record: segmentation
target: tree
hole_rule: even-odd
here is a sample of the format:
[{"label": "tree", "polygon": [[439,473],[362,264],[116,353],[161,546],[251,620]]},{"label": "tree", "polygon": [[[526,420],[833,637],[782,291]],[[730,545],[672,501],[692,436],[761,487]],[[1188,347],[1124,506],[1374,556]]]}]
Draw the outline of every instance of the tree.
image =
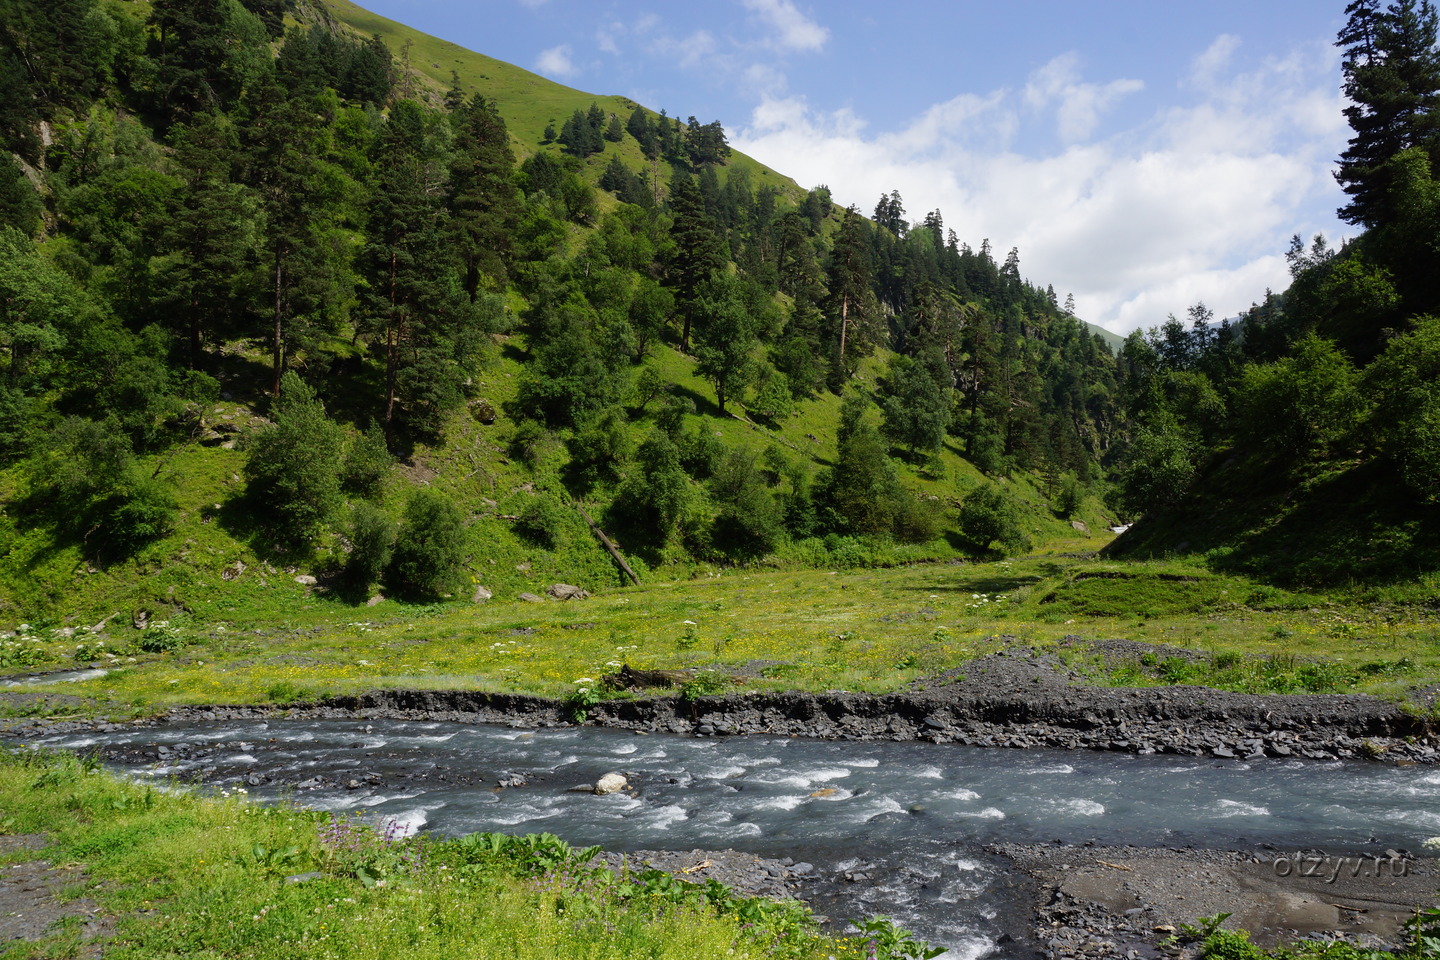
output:
[{"label": "tree", "polygon": [[463,516],[458,508],[440,492],[423,487],[412,494],[406,509],[403,523],[395,540],[391,560],[386,572],[387,582],[397,594],[413,600],[439,599],[453,594],[463,586],[468,546]]},{"label": "tree", "polygon": [[951,420],[952,394],[949,371],[938,348],[931,348],[915,358],[897,356],[893,358],[882,386],[881,408],[883,415],[881,433],[892,442],[908,447],[913,454],[940,450]]},{"label": "tree", "polygon": [[756,466],[756,455],[750,450],[737,449],[729,452],[709,482],[712,498],[719,508],[713,524],[712,541],[719,549],[732,556],[747,558],[760,557],[772,551],[780,541],[783,534],[782,509]]},{"label": "tree", "polygon": [[371,585],[381,578],[391,559],[396,537],[396,525],[385,512],[371,503],[362,501],[354,507],[349,528],[350,551],[344,563],[344,573],[352,588],[359,592],[368,592]]},{"label": "tree", "polygon": [[247,484],[247,494],[255,506],[270,516],[284,534],[300,540],[312,538],[330,521],[341,502],[340,475],[345,436],[341,428],[328,418],[315,392],[291,370],[283,376],[280,394],[275,401],[271,425],[253,435],[249,442],[243,471]]},{"label": "tree", "polygon": [[204,114],[175,132],[175,159],[183,184],[176,197],[162,237],[169,256],[162,276],[189,347],[189,362],[192,369],[201,365],[205,339],[226,328],[237,306],[237,281],[243,276],[255,243],[257,204],[254,195],[232,179],[239,162],[239,140],[233,125],[224,114]]},{"label": "tree", "polygon": [[871,289],[871,267],[864,234],[864,220],[854,206],[848,208],[831,251],[827,280],[828,296],[826,313],[833,329],[832,346],[836,360],[832,368],[832,388],[838,388],[856,355],[864,355],[874,344],[875,332],[873,328],[878,312]]},{"label": "tree", "polygon": [[961,506],[958,521],[961,534],[981,550],[988,549],[992,543],[998,543],[1007,554],[1019,553],[1029,548],[1030,543],[1021,526],[1019,510],[1013,499],[994,483],[986,483],[967,496]]},{"label": "tree", "polygon": [[44,206],[35,188],[17,162],[12,157],[0,157],[0,228],[12,227],[27,235],[33,235],[40,221]]},{"label": "tree", "polygon": [[395,445],[396,428],[402,420],[424,434],[437,435],[445,412],[463,401],[463,384],[479,345],[478,340],[483,325],[481,307],[499,308],[492,295],[477,304],[463,293],[448,260],[441,201],[446,189],[446,168],[435,132],[436,117],[406,99],[393,106],[374,156],[376,176],[371,203],[368,241],[361,255],[361,271],[367,282],[362,298],[362,331],[372,346],[383,354],[385,367],[384,427],[387,443]]},{"label": "tree", "polygon": [[839,427],[837,431],[838,451],[835,465],[822,482],[823,497],[834,514],[838,525],[845,531],[860,534],[879,534],[891,532],[901,511],[901,502],[906,495],[900,486],[885,446],[876,429],[868,420],[869,401],[860,394],[851,392],[843,399]]},{"label": "tree", "polygon": [[1437,15],[1431,0],[1397,0],[1382,11],[1378,0],[1354,0],[1345,8],[1348,19],[1336,42],[1343,50],[1344,91],[1352,103],[1343,110],[1354,134],[1339,161],[1336,177],[1351,200],[1338,214],[1348,222],[1374,227],[1395,215],[1386,200],[1392,185],[1391,159],[1406,149],[1420,145],[1436,152],[1440,102],[1440,53],[1437,49]]},{"label": "tree", "polygon": [[459,254],[464,267],[464,288],[473,300],[478,297],[482,277],[503,285],[512,259],[510,239],[518,224],[521,208],[519,193],[514,181],[514,158],[505,124],[495,103],[477,94],[454,113],[452,119],[455,129],[454,153],[450,165],[450,232],[459,242]]},{"label": "tree", "polygon": [[682,318],[681,350],[689,352],[692,327],[702,308],[701,302],[705,285],[723,268],[725,262],[724,251],[717,226],[706,212],[696,183],[691,177],[677,177],[671,202],[673,221],[671,236],[674,242],[674,253],[669,262],[669,281],[675,289],[676,307]]},{"label": "tree", "polygon": [[1375,410],[1369,419],[1372,432],[1379,440],[1385,455],[1398,466],[1402,477],[1421,500],[1433,504],[1440,503],[1440,318],[1424,317],[1417,321],[1412,331],[1391,341],[1378,359],[1365,373],[1367,393],[1376,398]]},{"label": "tree", "polygon": [[695,331],[696,372],[710,380],[716,389],[717,401],[721,414],[725,412],[727,398],[742,390],[752,379],[754,367],[752,355],[756,345],[756,317],[742,300],[737,280],[722,276],[710,281],[702,287],[696,309],[698,319]]},{"label": "tree", "polygon": [[112,421],[97,421],[71,416],[60,422],[47,438],[37,456],[28,463],[31,491],[28,506],[48,511],[59,528],[83,543],[87,556],[98,559],[116,559],[133,554],[138,548],[171,532],[178,507],[169,485],[147,470],[140,469],[123,434]]},{"label": "tree", "polygon": [[277,396],[288,357],[307,342],[314,332],[335,322],[334,305],[348,299],[336,288],[345,282],[342,259],[348,252],[348,243],[336,234],[347,197],[355,188],[355,184],[332,158],[334,98],[288,98],[279,87],[271,85],[257,91],[250,106],[254,116],[247,129],[248,182],[258,190],[265,219],[264,237],[268,264],[271,322],[272,390]]}]

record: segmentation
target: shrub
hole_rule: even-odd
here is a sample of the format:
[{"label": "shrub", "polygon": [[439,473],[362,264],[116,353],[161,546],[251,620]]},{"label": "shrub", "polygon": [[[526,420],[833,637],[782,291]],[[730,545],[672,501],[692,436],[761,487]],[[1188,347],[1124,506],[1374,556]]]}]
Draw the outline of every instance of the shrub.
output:
[{"label": "shrub", "polygon": [[351,552],[346,560],[344,572],[347,580],[357,589],[366,590],[381,577],[391,558],[396,537],[395,524],[385,512],[371,504],[361,501],[353,510],[350,527]]},{"label": "shrub", "polygon": [[985,484],[967,497],[960,508],[959,527],[962,535],[980,549],[986,549],[994,542],[1008,553],[1017,553],[1029,548],[1030,544],[1019,523],[1019,511],[1013,500],[1002,490],[993,484]]},{"label": "shrub", "polygon": [[275,406],[273,424],[252,437],[244,467],[248,493],[254,503],[294,536],[303,540],[313,536],[328,523],[341,503],[339,466],[344,443],[342,428],[329,419],[314,392],[292,371],[285,374]]},{"label": "shrub", "polygon": [[566,514],[565,508],[553,497],[547,494],[540,494],[531,499],[522,511],[515,525],[515,530],[518,535],[534,545],[553,550],[562,543]]},{"label": "shrub", "polygon": [[420,489],[413,494],[407,507],[404,522],[397,537],[386,575],[395,593],[411,599],[434,599],[454,593],[461,586],[466,555],[466,534],[462,514],[443,494],[430,489]]},{"label": "shrub", "polygon": [[376,424],[372,424],[366,431],[353,437],[348,444],[343,474],[343,482],[346,489],[366,498],[375,499],[382,493],[384,482],[394,460],[387,447],[382,429]]}]

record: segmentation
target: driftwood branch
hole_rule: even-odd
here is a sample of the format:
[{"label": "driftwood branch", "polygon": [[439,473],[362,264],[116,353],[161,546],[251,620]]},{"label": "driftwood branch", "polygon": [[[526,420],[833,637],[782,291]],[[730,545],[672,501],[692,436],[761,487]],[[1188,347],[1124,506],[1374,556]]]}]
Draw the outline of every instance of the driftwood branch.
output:
[{"label": "driftwood branch", "polygon": [[621,554],[618,547],[593,520],[581,504],[575,503],[576,509],[587,523],[597,538],[614,559],[626,575],[637,585],[642,581]]}]

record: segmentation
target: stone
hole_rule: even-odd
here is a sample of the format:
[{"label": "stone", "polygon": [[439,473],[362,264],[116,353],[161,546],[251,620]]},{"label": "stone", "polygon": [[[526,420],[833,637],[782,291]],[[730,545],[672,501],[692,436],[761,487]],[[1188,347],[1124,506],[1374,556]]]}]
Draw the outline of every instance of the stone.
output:
[{"label": "stone", "polygon": [[286,883],[295,884],[302,883],[322,878],[325,874],[318,872],[310,872],[288,876],[284,879]]},{"label": "stone", "polygon": [[1083,521],[1076,520],[1072,520],[1070,524],[1072,528],[1088,537],[1090,534],[1088,527]]},{"label": "stone", "polygon": [[626,788],[628,781],[622,774],[612,772],[606,774],[599,778],[594,787],[594,794],[599,795],[606,795],[616,793]]},{"label": "stone", "polygon": [[547,594],[555,599],[564,601],[586,599],[591,596],[587,591],[573,585],[561,583],[556,583],[547,588]]},{"label": "stone", "polygon": [[469,407],[472,416],[479,422],[488,426],[494,423],[497,417],[496,407],[488,399],[478,398],[470,402]]},{"label": "stone", "polygon": [[293,578],[295,583],[305,586],[315,586],[318,582],[314,576],[310,575],[298,575]]},{"label": "stone", "polygon": [[835,797],[838,792],[835,788],[822,788],[811,793],[808,797],[825,799]]},{"label": "stone", "polygon": [[478,603],[490,600],[494,595],[489,589],[482,585],[477,585],[472,595],[472,602]]},{"label": "stone", "polygon": [[237,579],[247,570],[247,566],[242,560],[236,560],[224,568],[221,573],[222,579],[226,581],[232,581]]},{"label": "stone", "polygon": [[369,598],[366,603],[367,608],[376,606],[386,599],[383,595],[378,594]]},{"label": "stone", "polygon": [[521,592],[517,598],[521,601],[531,603],[544,603],[544,598],[528,592]]}]

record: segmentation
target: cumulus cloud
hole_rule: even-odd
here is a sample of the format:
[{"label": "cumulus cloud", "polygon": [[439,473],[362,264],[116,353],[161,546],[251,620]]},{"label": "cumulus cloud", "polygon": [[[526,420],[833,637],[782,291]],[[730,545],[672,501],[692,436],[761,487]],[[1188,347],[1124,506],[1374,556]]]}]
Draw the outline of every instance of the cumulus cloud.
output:
[{"label": "cumulus cloud", "polygon": [[567,78],[574,76],[579,72],[573,61],[571,47],[566,43],[541,52],[536,61],[535,66],[537,72],[546,75]]},{"label": "cumulus cloud", "polygon": [[699,29],[682,38],[662,37],[656,41],[656,50],[674,59],[683,67],[689,68],[699,65],[715,52],[717,45],[715,38],[708,30]]},{"label": "cumulus cloud", "polygon": [[1056,113],[1057,131],[1062,141],[1072,143],[1089,138],[1099,123],[1102,114],[1124,96],[1144,90],[1144,84],[1139,80],[1121,79],[1105,84],[1085,83],[1080,79],[1079,58],[1073,52],[1054,59],[1034,73],[1027,84],[1023,95],[1025,103],[1033,109],[1044,110],[1053,107]]},{"label": "cumulus cloud", "polygon": [[765,42],[769,47],[784,51],[817,51],[823,48],[829,37],[829,30],[799,11],[790,0],[742,0],[743,4],[771,31]]},{"label": "cumulus cloud", "polygon": [[[1018,245],[1022,274],[1076,296],[1078,314],[1118,332],[1156,324],[1202,299],[1220,316],[1231,316],[1288,279],[1282,254],[1290,234],[1330,225],[1339,194],[1327,166],[1346,142],[1332,51],[1320,45],[1242,71],[1235,68],[1236,40],[1222,36],[1195,59],[1185,81],[1194,102],[1141,117],[1127,129],[1102,131],[1107,108],[1139,89],[1135,81],[1086,82],[1074,57],[1059,57],[1034,72],[1021,89],[962,94],[934,105],[894,130],[874,130],[850,110],[818,111],[800,96],[768,96],[755,109],[748,126],[731,138],[736,147],[810,186],[825,183],[841,204],[855,203],[867,214],[878,196],[898,188],[913,216],[938,207],[961,239],[974,245],[989,237],[998,256]],[[1053,123],[1061,141],[1046,149],[1027,145],[1052,139],[1021,136],[1028,125]]]}]

